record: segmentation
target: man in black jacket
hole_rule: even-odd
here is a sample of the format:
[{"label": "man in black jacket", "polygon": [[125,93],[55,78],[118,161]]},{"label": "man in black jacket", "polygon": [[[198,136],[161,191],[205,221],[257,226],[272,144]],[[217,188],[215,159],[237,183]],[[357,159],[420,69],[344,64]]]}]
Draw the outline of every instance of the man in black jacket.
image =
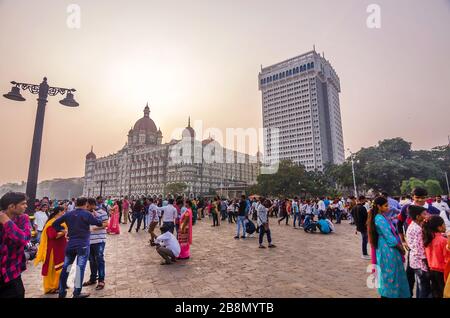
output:
[{"label": "man in black jacket", "polygon": [[362,254],[361,258],[368,260],[372,258],[368,255],[367,247],[368,241],[367,222],[368,214],[367,210],[364,205],[366,201],[366,199],[364,195],[359,196],[357,205],[352,209],[351,213],[354,217],[354,221],[356,226],[356,230],[355,234],[360,231],[362,239]]}]

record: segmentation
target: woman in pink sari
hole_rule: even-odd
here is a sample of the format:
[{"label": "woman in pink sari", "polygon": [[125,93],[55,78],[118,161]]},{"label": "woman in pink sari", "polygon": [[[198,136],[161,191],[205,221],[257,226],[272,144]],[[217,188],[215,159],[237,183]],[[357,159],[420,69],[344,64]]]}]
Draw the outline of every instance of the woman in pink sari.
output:
[{"label": "woman in pink sari", "polygon": [[186,200],[185,205],[185,209],[181,216],[180,221],[180,230],[178,234],[178,240],[180,244],[181,249],[178,259],[190,259],[190,246],[192,243],[192,203],[190,200]]},{"label": "woman in pink sari", "polygon": [[110,211],[110,219],[109,224],[107,230],[108,234],[120,234],[119,217],[119,206],[117,201],[115,201],[113,206]]}]

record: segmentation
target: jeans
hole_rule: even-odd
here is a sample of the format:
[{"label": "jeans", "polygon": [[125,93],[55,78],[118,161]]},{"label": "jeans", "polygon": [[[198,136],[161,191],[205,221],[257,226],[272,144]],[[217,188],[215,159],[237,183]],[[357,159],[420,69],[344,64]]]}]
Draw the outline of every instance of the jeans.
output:
[{"label": "jeans", "polygon": [[155,240],[157,236],[154,232],[155,229],[158,224],[159,223],[155,221],[150,223],[148,232],[150,233],[151,237],[151,242],[154,243],[154,239]]},{"label": "jeans", "polygon": [[228,212],[228,223],[233,223],[234,216],[233,212]]},{"label": "jeans", "polygon": [[364,255],[368,255],[367,247],[368,241],[368,233],[366,232],[361,232],[362,242],[362,254]]},{"label": "jeans", "polygon": [[90,282],[96,282],[98,277],[98,282],[104,282],[105,276],[105,261],[104,256],[105,242],[100,242],[102,243],[92,244],[90,246],[89,261],[91,274],[90,275]]},{"label": "jeans", "polygon": [[414,293],[415,278],[415,274],[414,269],[411,268],[409,264],[409,256],[408,254],[407,260],[406,273],[409,286],[410,290],[410,294],[413,295]]},{"label": "jeans", "polygon": [[342,211],[340,210],[336,210],[335,212],[336,220],[336,224],[340,224],[341,222]]},{"label": "jeans", "polygon": [[259,244],[262,245],[263,241],[264,234],[267,234],[267,238],[269,245],[272,242],[270,229],[269,228],[266,232],[264,225],[260,225],[259,228]]},{"label": "jeans", "polygon": [[286,213],[285,216],[281,217],[278,221],[278,223],[279,223],[285,219],[286,221],[286,225],[288,225],[289,219],[289,214]]},{"label": "jeans", "polygon": [[132,217],[132,221],[129,230],[130,233],[137,219],[137,225],[136,232],[138,232],[140,228],[142,222],[143,216],[144,215],[140,212],[133,212]]},{"label": "jeans", "polygon": [[429,272],[426,272],[420,269],[414,269],[415,276],[416,282],[416,298],[431,298],[431,294],[430,277]]},{"label": "jeans", "polygon": [[158,253],[166,262],[167,263],[171,263],[171,262],[176,260],[176,258],[172,251],[169,249],[165,247],[157,247],[157,249],[156,249]]},{"label": "jeans", "polygon": [[173,234],[175,226],[174,222],[163,222],[163,225],[167,225],[169,228],[169,232],[171,232]]},{"label": "jeans", "polygon": [[240,237],[239,236],[241,225],[242,225],[243,238],[244,237],[246,237],[246,230],[245,223],[246,217],[244,216],[238,216],[237,223],[237,232],[236,236]]},{"label": "jeans", "polygon": [[218,214],[216,213],[212,213],[213,221],[213,226],[219,226]]},{"label": "jeans", "polygon": [[67,281],[71,267],[75,260],[76,257],[77,263],[75,281],[75,285],[73,295],[75,296],[80,295],[82,289],[82,285],[83,281],[85,268],[89,257],[90,251],[90,247],[89,245],[85,247],[81,247],[73,249],[66,249],[64,264],[61,273],[59,285],[59,295],[64,297],[66,293]]},{"label": "jeans", "polygon": [[0,283],[0,299],[15,298],[24,298],[25,296],[25,291],[21,276],[19,276],[19,277],[6,283]]},{"label": "jeans", "polygon": [[36,242],[39,243],[40,243],[41,238],[42,234],[42,231],[36,231],[37,235],[36,236]]},{"label": "jeans", "polygon": [[301,222],[301,218],[299,213],[294,213],[294,218],[293,225],[295,228],[296,224],[297,219],[298,221],[298,225],[300,228]]},{"label": "jeans", "polygon": [[430,274],[431,287],[432,297],[435,298],[443,298],[444,291],[445,287],[444,273],[443,272],[435,271],[431,270],[429,274]]}]

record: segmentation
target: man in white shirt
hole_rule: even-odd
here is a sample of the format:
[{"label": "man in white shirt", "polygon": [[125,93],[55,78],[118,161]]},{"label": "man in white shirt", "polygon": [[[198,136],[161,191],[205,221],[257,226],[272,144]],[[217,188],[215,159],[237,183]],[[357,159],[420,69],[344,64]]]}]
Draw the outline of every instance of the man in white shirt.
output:
[{"label": "man in white shirt", "polygon": [[155,242],[157,247],[156,249],[158,253],[164,260],[160,265],[169,265],[176,261],[176,259],[179,255],[181,250],[179,243],[175,236],[170,232],[168,225],[163,225],[160,229],[162,234],[156,238]]},{"label": "man in white shirt", "polygon": [[443,201],[441,196],[436,196],[436,201],[431,205],[440,210],[440,217],[444,220],[447,230],[450,230],[450,214],[449,216],[450,209],[447,203]]},{"label": "man in white shirt", "polygon": [[36,240],[39,244],[44,227],[48,219],[48,217],[45,211],[48,207],[46,204],[43,204],[38,211],[35,212],[34,217],[35,217],[34,222],[34,228],[37,233]]},{"label": "man in white shirt", "polygon": [[173,198],[169,199],[168,204],[167,206],[159,207],[158,206],[158,211],[162,211],[162,216],[163,226],[166,225],[169,227],[169,232],[173,234],[174,229],[175,227],[175,223],[177,216],[177,209],[173,206],[174,200]]},{"label": "man in white shirt", "polygon": [[322,199],[321,197],[318,203],[318,207],[319,215],[320,215],[324,216],[326,213],[326,206],[324,200],[323,196]]}]

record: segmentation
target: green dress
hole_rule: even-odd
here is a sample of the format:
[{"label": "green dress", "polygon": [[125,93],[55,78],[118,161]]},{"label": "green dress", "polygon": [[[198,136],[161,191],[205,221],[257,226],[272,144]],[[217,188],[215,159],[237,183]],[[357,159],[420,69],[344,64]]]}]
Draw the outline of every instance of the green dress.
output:
[{"label": "green dress", "polygon": [[377,232],[379,236],[378,241],[378,246],[376,250],[378,279],[378,292],[382,297],[391,298],[407,298],[411,297],[406,272],[404,268],[401,252],[396,247],[399,242],[396,236],[392,231],[391,225],[385,217],[379,214],[375,218],[375,224]]}]

